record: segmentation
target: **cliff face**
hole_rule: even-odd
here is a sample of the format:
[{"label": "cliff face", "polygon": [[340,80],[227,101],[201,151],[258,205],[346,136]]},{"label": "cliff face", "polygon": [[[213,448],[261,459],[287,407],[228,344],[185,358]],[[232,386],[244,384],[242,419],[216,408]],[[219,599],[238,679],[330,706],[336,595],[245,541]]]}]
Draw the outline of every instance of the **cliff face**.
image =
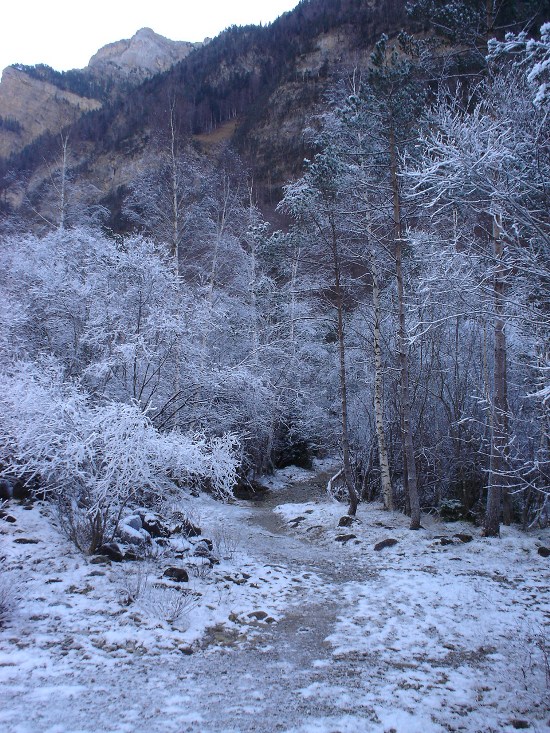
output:
[{"label": "cliff face", "polygon": [[193,50],[203,44],[183,41],[172,41],[156,33],[149,28],[142,28],[130,39],[125,39],[107,45],[102,48],[90,59],[88,69],[97,74],[124,77],[128,77],[140,80],[169,69],[173,65],[184,58]]},{"label": "cliff face", "polygon": [[31,76],[22,69],[12,66],[4,70],[0,87],[0,117],[12,124],[0,126],[0,157],[7,157],[21,150],[46,131],[57,133],[80,117],[85,112],[101,108],[101,102],[95,99],[83,97],[70,91],[61,89],[51,83]]}]

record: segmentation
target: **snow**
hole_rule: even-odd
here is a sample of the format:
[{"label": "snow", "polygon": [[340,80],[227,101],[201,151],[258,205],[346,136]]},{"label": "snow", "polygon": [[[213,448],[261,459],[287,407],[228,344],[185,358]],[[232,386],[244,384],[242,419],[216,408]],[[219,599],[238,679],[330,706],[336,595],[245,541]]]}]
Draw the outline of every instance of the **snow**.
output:
[{"label": "snow", "polygon": [[[550,617],[549,560],[538,555],[538,545],[550,546],[549,530],[524,533],[516,527],[504,528],[500,539],[482,539],[477,528],[462,523],[444,524],[429,515],[422,518],[423,530],[410,533],[407,518],[364,503],[351,527],[337,527],[346,507],[328,499],[317,474],[289,467],[270,480],[271,491],[265,502],[222,504],[204,496],[195,500],[193,511],[222,560],[212,569],[188,567],[191,582],[178,585],[162,577],[163,568],[175,562],[169,554],[138,562],[94,564],[77,552],[58,530],[49,505],[37,502],[30,511],[13,501],[8,510],[17,520],[13,525],[0,520],[2,577],[8,576],[17,596],[15,606],[0,632],[1,733],[211,733],[284,731],[288,733],[438,733],[442,731],[511,732],[521,725],[538,733],[549,729],[548,624]],[[398,542],[377,552],[373,545],[390,537]],[[473,536],[466,544],[453,536],[462,532]],[[335,541],[340,534],[357,535],[345,543]],[[39,540],[34,544],[15,543],[22,538]]]}]

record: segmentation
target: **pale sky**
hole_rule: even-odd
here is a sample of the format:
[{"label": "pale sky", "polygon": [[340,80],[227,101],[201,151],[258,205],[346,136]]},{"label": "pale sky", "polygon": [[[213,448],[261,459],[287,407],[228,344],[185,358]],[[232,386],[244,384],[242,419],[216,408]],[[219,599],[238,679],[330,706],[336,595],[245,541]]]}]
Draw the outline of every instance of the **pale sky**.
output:
[{"label": "pale sky", "polygon": [[139,28],[150,27],[157,33],[173,40],[201,41],[206,37],[213,37],[230,25],[238,25],[267,23],[299,4],[297,0],[93,0],[89,3],[76,3],[72,0],[7,0],[0,11],[0,71],[14,63],[29,65],[44,63],[59,71],[86,66],[91,56],[103,45],[125,38],[130,38]]}]

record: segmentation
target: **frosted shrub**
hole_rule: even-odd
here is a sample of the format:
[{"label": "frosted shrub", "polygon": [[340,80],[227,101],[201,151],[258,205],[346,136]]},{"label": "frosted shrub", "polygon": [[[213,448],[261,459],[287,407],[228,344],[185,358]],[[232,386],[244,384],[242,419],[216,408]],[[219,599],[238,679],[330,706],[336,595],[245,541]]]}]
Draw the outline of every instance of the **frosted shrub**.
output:
[{"label": "frosted shrub", "polygon": [[239,548],[240,543],[239,538],[223,525],[217,525],[209,534],[213,543],[214,552],[217,556],[227,560],[233,560],[236,553]]},{"label": "frosted shrub", "polygon": [[179,621],[184,621],[188,615],[197,605],[197,601],[194,595],[187,589],[179,589],[161,586],[156,583],[145,588],[138,602],[139,607],[151,617],[173,624]]},{"label": "frosted shrub", "polygon": [[176,487],[174,479],[182,486],[200,485],[206,481],[220,497],[227,497],[235,479],[238,457],[236,438],[230,436],[209,440],[203,436],[190,436],[177,432],[161,434],[135,403],[106,402],[96,406],[77,384],[63,381],[61,369],[50,361],[39,365],[21,363],[1,374],[5,388],[0,396],[0,460],[12,473],[28,479],[39,478],[42,488],[53,493],[57,499],[61,518],[71,537],[83,551],[93,552],[114,535],[122,511],[129,502],[140,497],[147,491],[163,492]]}]

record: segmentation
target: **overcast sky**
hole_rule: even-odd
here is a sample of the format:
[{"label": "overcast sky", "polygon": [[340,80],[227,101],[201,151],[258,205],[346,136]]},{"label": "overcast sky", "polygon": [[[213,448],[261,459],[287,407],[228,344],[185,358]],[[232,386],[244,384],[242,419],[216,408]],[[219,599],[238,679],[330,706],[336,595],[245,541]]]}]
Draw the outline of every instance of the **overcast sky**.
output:
[{"label": "overcast sky", "polygon": [[89,3],[76,3],[72,0],[6,0],[0,10],[0,70],[14,63],[30,65],[44,63],[58,70],[84,67],[95,52],[108,43],[132,36],[140,28],[149,27],[158,33],[173,40],[201,41],[206,37],[213,37],[230,25],[238,25],[267,23],[298,4],[298,0],[94,0]]}]

